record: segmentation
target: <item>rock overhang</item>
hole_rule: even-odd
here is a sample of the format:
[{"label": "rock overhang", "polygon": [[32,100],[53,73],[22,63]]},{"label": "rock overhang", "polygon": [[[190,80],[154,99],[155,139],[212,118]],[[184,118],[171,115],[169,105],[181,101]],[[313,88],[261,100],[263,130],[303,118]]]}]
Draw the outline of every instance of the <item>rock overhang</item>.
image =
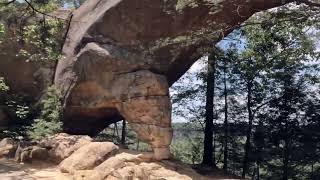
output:
[{"label": "rock overhang", "polygon": [[[64,94],[65,112],[68,116],[65,124],[69,124],[67,119],[78,116],[71,109],[76,107],[82,109],[82,115],[89,118],[97,116],[101,125],[111,123],[122,117],[126,119],[137,133],[140,139],[150,143],[159,159],[168,157],[168,146],[172,139],[171,118],[171,106],[168,91],[169,86],[187,71],[189,67],[216,43],[249,17],[255,12],[294,1],[292,0],[200,0],[90,0],[84,3],[74,14],[70,24],[69,32],[63,50],[64,59],[59,62],[56,73],[55,82]],[[114,108],[119,114],[118,118],[112,118],[112,115],[94,113],[93,109],[107,110]]]}]

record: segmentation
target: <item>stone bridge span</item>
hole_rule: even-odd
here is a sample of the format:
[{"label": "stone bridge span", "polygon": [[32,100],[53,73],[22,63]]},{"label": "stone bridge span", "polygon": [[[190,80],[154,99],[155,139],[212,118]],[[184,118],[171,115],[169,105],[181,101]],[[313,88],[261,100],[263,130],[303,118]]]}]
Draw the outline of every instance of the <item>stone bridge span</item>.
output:
[{"label": "stone bridge span", "polygon": [[172,136],[171,121],[171,106],[168,88],[187,71],[194,62],[202,56],[207,49],[211,47],[256,12],[279,6],[294,1],[292,0],[87,0],[81,7],[74,12],[72,18],[63,50],[64,57],[58,63],[55,76],[55,84],[62,91],[64,102],[64,127],[67,132],[74,134],[85,134],[94,135],[98,133],[111,123],[126,119],[140,139],[150,144],[154,151],[156,160],[168,158],[170,153],[169,148]]}]

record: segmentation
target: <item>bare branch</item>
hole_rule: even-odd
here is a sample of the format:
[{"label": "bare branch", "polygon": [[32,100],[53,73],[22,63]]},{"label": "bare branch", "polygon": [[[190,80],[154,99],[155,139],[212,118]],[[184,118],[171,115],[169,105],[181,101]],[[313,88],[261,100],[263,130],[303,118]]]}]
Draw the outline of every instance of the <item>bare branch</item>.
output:
[{"label": "bare branch", "polygon": [[266,101],[258,106],[253,110],[253,114],[257,114],[255,113],[257,112],[263,107],[266,105],[267,105],[273,101],[277,101],[281,99],[283,97],[275,97],[277,98],[272,98]]},{"label": "bare branch", "polygon": [[28,4],[28,8],[29,6],[32,10],[32,11],[43,15],[49,17],[62,20],[68,20],[66,19],[65,19],[51,15],[43,12],[37,9],[32,5],[30,1],[26,0],[23,0]]}]

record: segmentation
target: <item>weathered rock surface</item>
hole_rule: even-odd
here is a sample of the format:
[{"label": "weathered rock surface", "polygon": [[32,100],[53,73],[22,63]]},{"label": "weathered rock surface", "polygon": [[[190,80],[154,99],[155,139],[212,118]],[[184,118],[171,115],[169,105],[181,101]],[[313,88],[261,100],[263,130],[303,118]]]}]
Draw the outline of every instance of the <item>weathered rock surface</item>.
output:
[{"label": "weathered rock surface", "polygon": [[39,146],[43,147],[49,150],[48,154],[49,158],[49,160],[56,163],[60,163],[60,162],[68,157],[74,152],[83,146],[90,143],[92,140],[89,136],[85,136],[69,135],[65,133],[61,133],[48,138],[43,139],[39,144]]},{"label": "weathered rock surface", "polygon": [[5,138],[0,141],[0,157],[4,156],[10,158],[14,157],[15,156],[15,152],[17,148],[17,144],[13,139],[9,138]]},{"label": "weathered rock surface", "polygon": [[[0,14],[0,22],[4,25],[6,30],[1,39],[0,48],[0,77],[4,77],[5,82],[10,88],[9,93],[24,97],[24,103],[31,106],[37,104],[48,86],[52,84],[53,77],[55,72],[56,62],[50,61],[43,63],[39,61],[31,61],[29,56],[24,56],[19,53],[21,49],[28,50],[32,55],[35,49],[33,44],[28,44],[27,41],[21,42],[20,36],[18,35],[23,25],[18,23],[23,23],[31,22],[38,18],[21,17],[17,14],[9,17],[5,14]],[[8,108],[5,108],[4,102],[0,102],[0,128],[5,128],[14,123],[16,119],[13,115],[8,116]],[[67,10],[58,10],[51,14],[60,18],[67,18],[71,12]],[[62,31],[61,36],[55,39],[61,39],[64,34]],[[1,13],[6,13],[6,11],[2,11]],[[1,95],[0,93],[0,99],[2,100]]]},{"label": "weathered rock surface", "polygon": [[15,153],[14,159],[18,162],[30,162],[30,163],[35,160],[46,160],[48,157],[48,150],[45,148],[38,146],[39,145],[35,142],[23,141],[17,142],[18,145],[16,150]]},{"label": "weathered rock surface", "polygon": [[44,161],[48,159],[49,155],[48,157],[48,150],[45,148],[40,147],[36,146],[32,146],[34,147],[32,148],[30,154],[30,158],[34,160],[40,160]]},{"label": "weathered rock surface", "polygon": [[113,155],[117,152],[119,148],[117,146],[110,142],[92,142],[90,143],[85,145],[80,148],[76,151],[69,157],[62,161],[59,166],[61,171],[64,172],[73,173],[78,170],[82,170],[91,169],[102,163],[104,161],[109,157]]},{"label": "weathered rock surface", "polygon": [[32,162],[33,160],[42,161],[46,161],[55,163],[59,163],[63,160],[69,157],[73,153],[80,148],[92,142],[92,139],[88,136],[70,135],[63,133],[61,133],[44,139],[39,142],[35,142],[23,141],[17,142],[9,138],[5,138],[0,141],[0,157],[13,158],[18,162]]},{"label": "weathered rock surface", "polygon": [[48,153],[47,149],[39,147],[40,146],[31,146],[23,147],[20,145],[19,144],[18,148],[15,153],[15,160],[18,162],[27,163],[31,163],[31,162],[36,160],[37,161],[46,161],[48,157]]},{"label": "weathered rock surface", "polygon": [[[142,153],[129,150],[119,149],[117,146],[110,142],[92,142],[84,145],[68,157],[58,166],[51,164],[48,158],[48,154],[47,149],[29,142],[21,142],[17,151],[21,161],[18,162],[3,158],[0,157],[0,169],[4,170],[0,172],[0,179],[36,179],[79,180],[128,180],[132,179],[151,180],[189,180],[193,179],[200,180],[213,179],[201,175],[188,166],[175,161],[155,161],[153,153]],[[4,140],[2,144],[10,144],[10,140]],[[25,163],[18,163],[20,162],[27,162]]]},{"label": "weathered rock surface", "polygon": [[204,54],[203,50],[218,42],[221,38],[229,33],[237,26],[258,11],[282,5],[294,0],[219,0],[195,1],[176,0],[172,1],[162,0],[88,0],[74,13],[63,49],[64,58],[59,61],[56,71],[55,84],[61,89],[64,96],[64,127],[67,132],[77,134],[96,134],[110,124],[120,120],[125,119],[130,123],[140,139],[150,144],[154,151],[156,160],[169,158],[170,154],[168,146],[171,142],[172,135],[171,122],[171,107],[168,90],[169,86],[181,76],[200,57]]},{"label": "weathered rock surface", "polygon": [[98,166],[91,170],[85,170],[75,171],[73,176],[75,180],[119,180],[130,179],[157,180],[161,179],[166,180],[176,180],[207,179],[198,174],[190,168],[182,165],[178,163],[170,163],[169,161],[159,162],[156,163],[151,161],[151,159],[148,160],[141,158],[142,154],[135,154],[123,152],[109,158]]},{"label": "weathered rock surface", "polygon": [[22,57],[17,56],[19,49],[23,47],[17,43],[13,42],[7,43],[1,43],[0,46],[1,51],[0,54],[0,77],[4,77],[6,83],[10,88],[10,93],[19,94],[19,95],[28,97],[29,102],[34,103],[39,100],[42,95],[41,93],[52,80],[54,72],[54,64],[46,66],[41,65],[37,62],[28,62]]}]

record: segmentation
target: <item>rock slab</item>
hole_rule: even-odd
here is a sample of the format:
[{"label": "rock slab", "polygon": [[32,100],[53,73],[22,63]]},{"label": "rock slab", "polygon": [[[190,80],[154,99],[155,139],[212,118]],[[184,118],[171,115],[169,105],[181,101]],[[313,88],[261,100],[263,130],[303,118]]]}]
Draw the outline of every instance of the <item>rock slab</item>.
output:
[{"label": "rock slab", "polygon": [[103,162],[108,158],[113,155],[117,152],[119,148],[114,144],[110,142],[92,142],[90,143],[85,145],[80,148],[76,151],[69,157],[62,161],[59,166],[61,172],[68,173],[73,173],[78,170],[88,170],[92,169],[97,166]]},{"label": "rock slab", "polygon": [[70,156],[70,155],[81,147],[92,142],[92,138],[88,136],[75,135],[71,135],[64,133],[60,133],[48,138],[43,139],[39,144],[40,146],[45,148],[49,150],[48,154],[49,158],[49,160],[55,163],[59,163],[63,160]]}]

